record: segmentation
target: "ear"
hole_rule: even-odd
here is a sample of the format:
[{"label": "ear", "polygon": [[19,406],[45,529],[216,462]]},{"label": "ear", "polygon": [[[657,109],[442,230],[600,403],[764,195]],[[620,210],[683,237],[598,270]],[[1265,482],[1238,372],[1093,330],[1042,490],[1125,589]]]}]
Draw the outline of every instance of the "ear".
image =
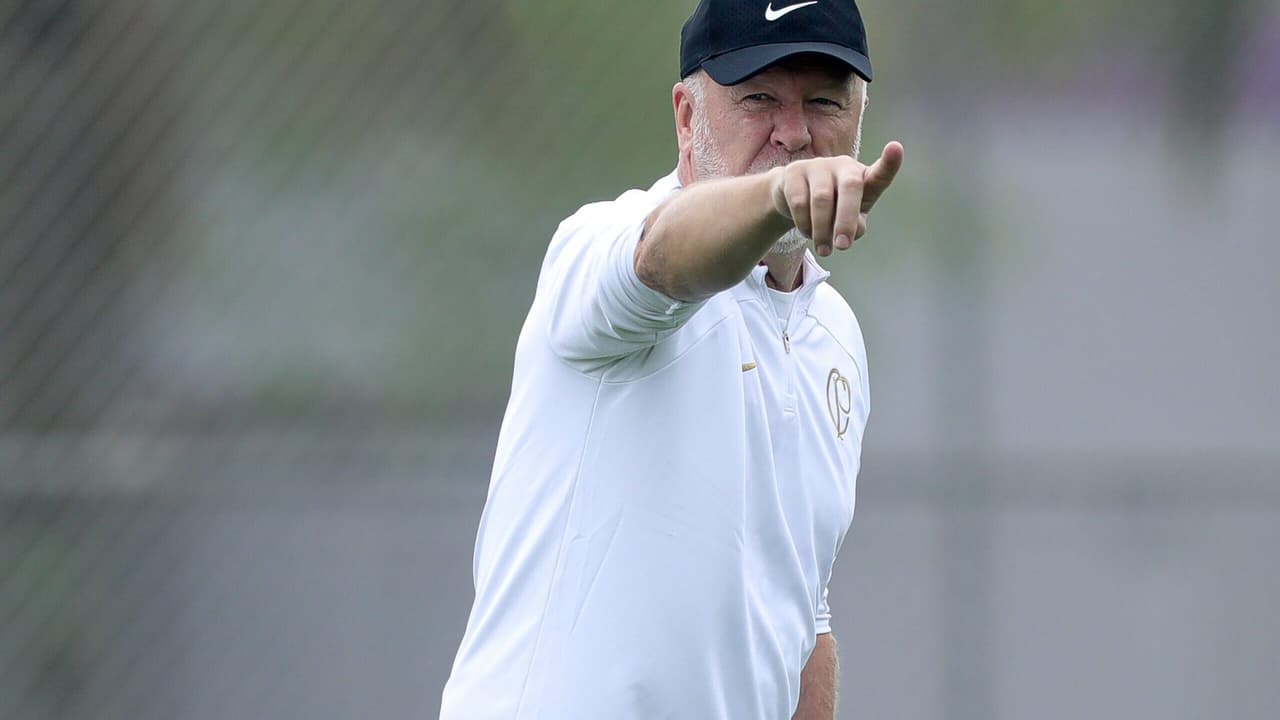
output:
[{"label": "ear", "polygon": [[691,152],[693,137],[693,127],[694,99],[692,94],[683,82],[679,82],[672,88],[672,96],[674,116],[678,147],[679,152],[682,157]]}]

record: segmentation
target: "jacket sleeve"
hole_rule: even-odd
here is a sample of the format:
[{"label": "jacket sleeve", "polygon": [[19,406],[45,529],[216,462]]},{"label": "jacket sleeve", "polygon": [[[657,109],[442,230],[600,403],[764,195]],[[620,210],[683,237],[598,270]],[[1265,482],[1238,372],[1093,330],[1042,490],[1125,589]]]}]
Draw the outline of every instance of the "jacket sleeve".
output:
[{"label": "jacket sleeve", "polygon": [[546,304],[550,344],[557,355],[570,362],[598,365],[651,346],[678,330],[702,304],[682,302],[646,286],[636,275],[634,258],[648,215],[659,203],[647,194],[634,192],[611,202],[588,205],[561,224],[553,239],[542,269],[538,293]]}]

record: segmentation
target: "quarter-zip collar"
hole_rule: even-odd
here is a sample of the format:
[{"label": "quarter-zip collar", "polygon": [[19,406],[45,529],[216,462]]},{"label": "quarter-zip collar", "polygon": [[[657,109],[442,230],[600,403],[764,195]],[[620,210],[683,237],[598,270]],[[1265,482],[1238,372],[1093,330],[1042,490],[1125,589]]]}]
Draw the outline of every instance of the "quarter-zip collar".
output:
[{"label": "quarter-zip collar", "polygon": [[[795,304],[792,311],[792,318],[800,317],[805,314],[815,295],[818,287],[830,277],[831,273],[819,265],[810,250],[806,249],[803,257],[801,275],[801,286],[794,291],[797,295]],[[760,299],[768,309],[773,306],[768,294],[767,276],[768,268],[759,264],[735,290]]]}]

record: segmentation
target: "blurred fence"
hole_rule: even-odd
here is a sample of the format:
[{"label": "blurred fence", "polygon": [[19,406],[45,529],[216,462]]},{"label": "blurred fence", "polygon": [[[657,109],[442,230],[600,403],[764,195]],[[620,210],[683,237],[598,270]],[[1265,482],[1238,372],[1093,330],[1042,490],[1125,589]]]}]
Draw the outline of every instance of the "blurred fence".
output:
[{"label": "blurred fence", "polygon": [[[693,2],[628,3],[279,0],[0,0],[0,718],[432,717],[471,602],[470,554],[517,335],[552,228],[578,205],[651,182],[675,163],[669,104],[679,27]],[[1280,713],[1280,564],[1280,346],[1273,209],[1280,182],[1280,9],[1269,3],[955,3],[945,6],[863,2],[877,71],[865,143],[904,140],[908,166],[857,251],[828,263],[868,334],[874,401],[856,521],[832,588],[844,660],[844,715],[919,718],[1273,717]]]}]

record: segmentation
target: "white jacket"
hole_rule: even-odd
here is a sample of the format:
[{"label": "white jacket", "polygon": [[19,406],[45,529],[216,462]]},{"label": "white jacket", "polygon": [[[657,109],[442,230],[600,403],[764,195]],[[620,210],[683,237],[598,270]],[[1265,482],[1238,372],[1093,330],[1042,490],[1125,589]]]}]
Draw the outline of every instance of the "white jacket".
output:
[{"label": "white jacket", "polygon": [[864,342],[853,313],[809,254],[790,318],[783,328],[769,298],[762,265],[740,284],[699,304],[678,303],[640,283],[632,260],[646,217],[679,185],[673,173],[646,191],[630,191],[614,201],[588,205],[561,224],[546,255],[532,308],[519,338],[510,402],[503,423],[474,559],[475,603],[442,701],[445,720],[607,720],[790,718],[799,700],[800,673],[820,633],[830,632],[825,587],[854,511],[855,483],[869,402]]}]

